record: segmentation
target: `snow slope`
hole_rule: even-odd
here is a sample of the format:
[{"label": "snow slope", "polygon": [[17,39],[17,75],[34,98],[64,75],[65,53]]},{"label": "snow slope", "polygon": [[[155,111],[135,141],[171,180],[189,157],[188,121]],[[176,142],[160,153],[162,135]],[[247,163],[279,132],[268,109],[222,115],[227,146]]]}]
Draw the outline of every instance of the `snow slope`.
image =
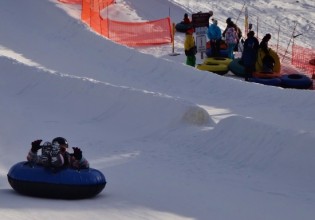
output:
[{"label": "snow slope", "polygon": [[[94,33],[78,19],[80,7],[63,5],[54,0],[1,0],[0,5],[0,64],[1,68],[0,93],[0,113],[2,120],[0,128],[0,213],[3,219],[15,220],[20,219],[143,219],[259,219],[313,219],[315,198],[314,189],[315,150],[313,144],[315,139],[314,110],[315,104],[313,91],[274,88],[207,73],[184,65],[184,54],[170,58],[170,45],[144,48],[129,48],[112,42]],[[101,194],[93,199],[70,201],[32,198],[16,194],[8,184],[6,175],[11,166],[17,162],[24,160],[33,140],[40,138],[48,141],[57,136],[66,136],[71,146],[81,147],[91,166],[102,171],[109,182]],[[168,1],[147,0],[135,2],[122,0],[110,9],[109,15],[131,20],[148,20],[166,16],[170,12],[173,21],[182,17],[182,13],[213,9],[223,27],[226,16],[231,15],[235,19],[243,5],[242,1],[213,2],[180,0]],[[264,12],[273,16],[285,16],[284,12],[276,14],[280,9],[292,14],[296,8],[303,12],[298,27],[311,33],[314,29],[311,22],[315,15],[311,0],[298,2],[262,1],[249,1],[254,11],[269,6]],[[177,35],[176,51],[181,52],[183,36]],[[314,35],[305,35],[306,42],[314,42]],[[299,15],[293,15],[289,18],[293,20]],[[156,10],[151,10],[152,4]]]}]

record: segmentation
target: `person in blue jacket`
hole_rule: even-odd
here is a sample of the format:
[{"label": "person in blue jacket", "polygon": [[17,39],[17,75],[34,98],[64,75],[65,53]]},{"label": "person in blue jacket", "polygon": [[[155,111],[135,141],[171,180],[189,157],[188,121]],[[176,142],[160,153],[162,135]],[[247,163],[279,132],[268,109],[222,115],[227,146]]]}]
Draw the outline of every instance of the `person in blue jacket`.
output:
[{"label": "person in blue jacket", "polygon": [[211,56],[214,57],[219,57],[220,55],[220,46],[222,33],[220,27],[218,26],[218,22],[216,19],[212,19],[212,23],[209,27],[207,32],[207,36],[210,41],[211,52]]}]

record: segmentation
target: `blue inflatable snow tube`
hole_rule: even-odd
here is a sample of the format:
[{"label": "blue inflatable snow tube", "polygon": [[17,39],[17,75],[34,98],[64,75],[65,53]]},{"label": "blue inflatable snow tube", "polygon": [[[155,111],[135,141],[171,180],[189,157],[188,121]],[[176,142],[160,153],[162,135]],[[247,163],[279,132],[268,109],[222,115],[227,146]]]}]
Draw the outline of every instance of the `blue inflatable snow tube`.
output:
[{"label": "blue inflatable snow tube", "polygon": [[92,197],[97,195],[105,188],[106,182],[105,176],[99,171],[93,168],[77,170],[69,168],[59,169],[55,169],[41,166],[24,161],[16,164],[11,167],[7,175],[9,184],[18,193],[30,196],[63,199],[80,199]]},{"label": "blue inflatable snow tube", "polygon": [[246,74],[245,67],[243,64],[241,59],[239,58],[234,59],[231,63],[230,61],[229,67],[229,70],[235,75],[241,77],[245,77]]},{"label": "blue inflatable snow tube", "polygon": [[274,86],[281,86],[281,79],[279,78],[259,78],[253,77],[255,78],[249,78],[249,82],[253,82],[265,85]]},{"label": "blue inflatable snow tube", "polygon": [[296,73],[292,74],[287,74],[280,76],[282,87],[286,88],[305,89],[309,89],[312,87],[313,83],[312,79],[311,78],[303,74]]}]

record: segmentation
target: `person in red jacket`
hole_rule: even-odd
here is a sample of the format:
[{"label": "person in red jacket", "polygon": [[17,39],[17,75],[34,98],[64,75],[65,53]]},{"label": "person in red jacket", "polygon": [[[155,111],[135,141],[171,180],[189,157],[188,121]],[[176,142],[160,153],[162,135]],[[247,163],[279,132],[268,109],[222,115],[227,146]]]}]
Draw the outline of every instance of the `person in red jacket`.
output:
[{"label": "person in red jacket", "polygon": [[[31,145],[31,148],[27,156],[27,161],[32,162],[45,166],[57,168],[66,168],[68,167],[76,169],[80,169],[89,168],[89,164],[87,160],[82,156],[82,152],[80,148],[76,147],[72,147],[73,153],[67,152],[68,147],[68,143],[66,139],[62,137],[55,137],[50,144],[50,142],[45,142],[44,145],[41,145],[42,140],[40,139],[33,141]],[[39,149],[42,149],[42,154],[38,155],[37,153]]]}]

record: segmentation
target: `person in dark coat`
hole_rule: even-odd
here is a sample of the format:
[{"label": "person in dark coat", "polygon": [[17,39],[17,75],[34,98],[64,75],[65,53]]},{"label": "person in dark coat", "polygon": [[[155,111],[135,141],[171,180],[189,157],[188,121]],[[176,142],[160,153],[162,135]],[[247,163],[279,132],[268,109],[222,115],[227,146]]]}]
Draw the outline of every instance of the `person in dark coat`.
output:
[{"label": "person in dark coat", "polygon": [[256,63],[259,46],[259,42],[257,38],[255,36],[255,32],[253,31],[249,31],[248,35],[247,33],[247,38],[244,43],[244,48],[243,50],[241,59],[245,68],[246,73],[245,74],[245,81],[248,81],[248,78],[252,76],[252,74],[255,70],[255,63]]},{"label": "person in dark coat", "polygon": [[260,48],[266,53],[264,54],[269,54],[269,50],[268,43],[271,38],[271,33],[270,35],[269,33],[265,35],[259,45],[259,49]]},{"label": "person in dark coat", "polygon": [[271,38],[271,33],[270,35],[269,33],[265,35],[260,43],[259,47],[265,54],[262,61],[263,65],[263,71],[266,72],[273,72],[274,64],[275,66],[275,61],[272,56],[271,57],[269,51],[270,49],[268,43]]}]

